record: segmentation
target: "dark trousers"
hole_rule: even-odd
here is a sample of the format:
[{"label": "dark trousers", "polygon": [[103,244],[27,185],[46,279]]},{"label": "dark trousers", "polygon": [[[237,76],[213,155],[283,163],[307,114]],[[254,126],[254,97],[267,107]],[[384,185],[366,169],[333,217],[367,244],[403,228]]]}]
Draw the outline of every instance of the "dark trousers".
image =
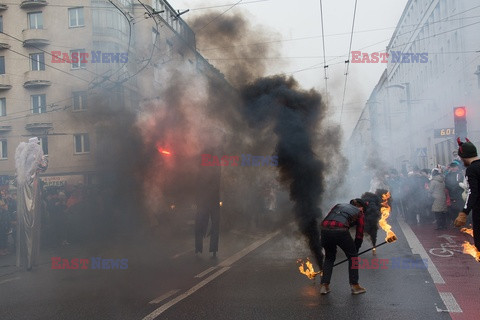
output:
[{"label": "dark trousers", "polygon": [[207,234],[208,225],[210,220],[211,226],[209,235],[210,237],[210,246],[209,251],[217,253],[218,249],[219,236],[220,218],[220,212],[219,208],[212,207],[207,209],[199,210],[196,215],[195,224],[195,252],[203,252],[203,239]]},{"label": "dark trousers", "polygon": [[358,284],[358,280],[359,276],[358,269],[352,269],[352,258],[358,257],[358,253],[356,249],[354,241],[350,235],[349,231],[345,229],[326,230],[322,229],[321,234],[321,240],[322,246],[325,250],[325,259],[322,279],[321,280],[321,284],[329,284],[331,279],[334,264],[336,256],[337,246],[343,250],[349,260],[348,262],[349,266],[349,280],[350,284]]},{"label": "dark trousers", "polygon": [[437,228],[446,228],[447,224],[447,212],[434,212],[437,224]]},{"label": "dark trousers", "polygon": [[480,211],[477,211],[473,210],[471,214],[472,214],[472,226],[474,238],[474,243],[478,251],[479,250],[480,252]]}]

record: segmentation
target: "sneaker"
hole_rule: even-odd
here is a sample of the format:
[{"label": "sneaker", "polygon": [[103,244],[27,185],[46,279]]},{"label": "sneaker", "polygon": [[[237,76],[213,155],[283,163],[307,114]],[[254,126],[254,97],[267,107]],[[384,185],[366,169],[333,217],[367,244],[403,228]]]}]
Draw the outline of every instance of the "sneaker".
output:
[{"label": "sneaker", "polygon": [[320,294],[325,295],[329,293],[330,292],[329,285],[330,284],[321,284],[320,290]]},{"label": "sneaker", "polygon": [[351,285],[351,288],[352,294],[357,295],[357,294],[361,294],[366,292],[366,289],[360,286],[359,284],[354,284],[356,285]]}]

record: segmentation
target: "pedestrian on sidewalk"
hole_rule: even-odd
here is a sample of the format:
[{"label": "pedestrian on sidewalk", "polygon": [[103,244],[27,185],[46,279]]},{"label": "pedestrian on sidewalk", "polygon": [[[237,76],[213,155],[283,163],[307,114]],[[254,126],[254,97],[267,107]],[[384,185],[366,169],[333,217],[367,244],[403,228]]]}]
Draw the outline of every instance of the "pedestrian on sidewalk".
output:
[{"label": "pedestrian on sidewalk", "polygon": [[477,150],[474,144],[467,139],[466,142],[461,142],[459,137],[457,141],[459,145],[458,154],[460,157],[466,168],[466,181],[468,185],[468,193],[464,208],[462,210],[455,221],[455,226],[460,227],[466,225],[467,216],[472,210],[472,219],[474,243],[478,251],[480,251],[480,158],[478,157]]},{"label": "pedestrian on sidewalk", "polygon": [[[338,204],[332,208],[321,224],[321,242],[325,252],[325,259],[320,291],[321,294],[326,294],[330,292],[329,286],[336,257],[337,246],[343,250],[349,260],[349,278],[352,294],[358,294],[365,293],[366,289],[360,286],[358,282],[359,278],[359,274],[358,269],[352,267],[353,263],[353,259],[358,257],[358,251],[363,241],[364,229],[364,211],[366,211],[366,203],[360,199],[352,199],[350,203]],[[354,241],[349,232],[349,228],[356,225],[356,234]]]},{"label": "pedestrian on sidewalk", "polygon": [[437,225],[436,230],[447,229],[446,223],[448,207],[447,206],[447,201],[445,184],[444,179],[439,170],[432,170],[432,179],[429,186],[429,191],[433,199],[431,210],[436,219]]}]

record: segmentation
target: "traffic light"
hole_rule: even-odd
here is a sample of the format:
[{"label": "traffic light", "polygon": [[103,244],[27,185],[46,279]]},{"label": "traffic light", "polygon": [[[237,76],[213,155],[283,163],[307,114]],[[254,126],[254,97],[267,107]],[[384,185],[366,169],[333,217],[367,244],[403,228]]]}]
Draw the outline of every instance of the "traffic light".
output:
[{"label": "traffic light", "polygon": [[454,120],[455,134],[457,137],[464,138],[467,136],[467,124],[466,115],[467,111],[465,106],[460,106],[462,107],[455,107],[454,110]]}]

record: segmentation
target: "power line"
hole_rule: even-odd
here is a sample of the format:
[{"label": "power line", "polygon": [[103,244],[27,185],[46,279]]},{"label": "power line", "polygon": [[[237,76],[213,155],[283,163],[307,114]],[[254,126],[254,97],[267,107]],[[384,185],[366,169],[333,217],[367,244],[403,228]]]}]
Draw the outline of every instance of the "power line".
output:
[{"label": "power line", "polygon": [[354,12],[353,17],[351,34],[348,55],[348,59],[349,60],[345,61],[346,67],[345,78],[343,94],[341,110],[340,117],[340,124],[341,124],[343,112],[344,102],[346,93],[348,74],[349,70],[351,49],[353,40],[354,28],[356,13],[357,4],[357,0],[355,0]]},{"label": "power line", "polygon": [[244,0],[240,0],[234,4],[220,14],[216,16],[211,20],[203,26],[197,30],[197,33],[204,29],[205,28],[213,22],[219,18],[227,12],[237,5]]},{"label": "power line", "polygon": [[324,29],[324,25],[322,0],[320,0],[320,6],[321,20],[322,38],[323,50],[324,70],[325,90],[326,105],[328,105],[328,91],[327,78],[328,80],[327,74],[327,70],[328,66],[326,63],[326,53],[325,44]]}]

